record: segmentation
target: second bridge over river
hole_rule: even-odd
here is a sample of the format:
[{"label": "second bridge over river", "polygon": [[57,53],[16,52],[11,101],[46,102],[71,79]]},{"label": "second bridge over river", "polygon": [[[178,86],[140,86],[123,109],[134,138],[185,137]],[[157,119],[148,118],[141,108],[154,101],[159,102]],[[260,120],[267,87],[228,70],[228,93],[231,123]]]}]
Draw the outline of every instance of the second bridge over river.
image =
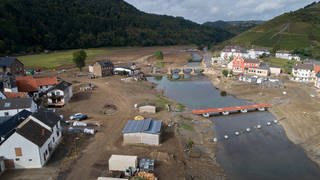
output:
[{"label": "second bridge over river", "polygon": [[272,106],[271,104],[252,104],[252,105],[234,106],[226,107],[216,108],[200,109],[192,110],[192,113],[197,115],[201,115],[205,117],[209,117],[211,115],[228,115],[231,113],[241,112],[242,113],[246,113],[249,111],[256,111],[256,110],[260,111],[264,111],[268,108]]}]

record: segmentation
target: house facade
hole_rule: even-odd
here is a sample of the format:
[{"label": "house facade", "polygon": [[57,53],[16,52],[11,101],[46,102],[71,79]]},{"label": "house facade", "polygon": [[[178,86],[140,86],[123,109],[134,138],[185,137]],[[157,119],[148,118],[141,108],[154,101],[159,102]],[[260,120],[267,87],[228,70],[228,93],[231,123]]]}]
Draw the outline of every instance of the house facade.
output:
[{"label": "house facade", "polygon": [[1,73],[0,78],[0,82],[1,90],[4,92],[18,92],[18,88],[17,88],[15,76],[9,73]]},{"label": "house facade", "polygon": [[293,60],[300,61],[301,59],[299,56],[291,54],[290,52],[286,51],[277,51],[275,55],[276,58],[286,59],[289,60]]},{"label": "house facade", "polygon": [[61,118],[52,112],[44,110],[40,110],[32,114],[22,122],[18,126],[12,129],[14,132],[5,139],[2,139],[0,147],[0,156],[4,157],[6,166],[6,168],[24,169],[25,168],[39,168],[43,167],[53,153],[54,150],[60,142],[62,135],[60,131],[61,129],[60,122]]},{"label": "house facade", "polygon": [[314,71],[314,65],[312,64],[306,64],[298,63],[300,64],[296,64],[292,69],[292,74],[293,78],[291,78],[295,81],[302,82],[314,82],[316,78],[316,75]]},{"label": "house facade", "polygon": [[5,73],[10,73],[14,75],[23,75],[24,73],[24,67],[23,63],[20,62],[17,58],[13,57],[0,57],[0,72]]},{"label": "house facade", "polygon": [[34,112],[37,110],[37,106],[35,102],[34,102],[32,98],[15,98],[11,99],[7,98],[8,99],[4,99],[0,100],[0,117],[10,117],[15,115],[21,111],[26,110],[31,111],[29,112]]},{"label": "house facade", "polygon": [[255,59],[246,59],[242,57],[235,57],[228,65],[228,69],[232,70],[235,73],[244,73],[250,68],[258,68],[260,64],[260,61]]},{"label": "house facade", "polygon": [[246,70],[246,74],[253,75],[255,75],[265,77],[269,76],[269,69],[267,68],[260,67],[256,68],[249,68]]},{"label": "house facade", "polygon": [[220,55],[220,58],[225,59],[223,60],[227,60],[231,59],[235,57],[240,57],[249,58],[249,54],[248,54],[247,50],[239,46],[227,46],[221,51]]},{"label": "house facade", "polygon": [[105,60],[107,61],[98,61],[92,66],[91,70],[94,76],[99,77],[109,76],[113,74],[114,65],[113,64],[110,60]]},{"label": "house facade", "polygon": [[67,103],[69,102],[73,95],[72,84],[68,82],[64,81],[62,81],[57,85],[47,90],[46,94],[47,96],[47,102],[48,106],[63,106]]},{"label": "house facade", "polygon": [[277,67],[270,67],[270,74],[272,75],[279,76],[281,73],[281,68]]}]

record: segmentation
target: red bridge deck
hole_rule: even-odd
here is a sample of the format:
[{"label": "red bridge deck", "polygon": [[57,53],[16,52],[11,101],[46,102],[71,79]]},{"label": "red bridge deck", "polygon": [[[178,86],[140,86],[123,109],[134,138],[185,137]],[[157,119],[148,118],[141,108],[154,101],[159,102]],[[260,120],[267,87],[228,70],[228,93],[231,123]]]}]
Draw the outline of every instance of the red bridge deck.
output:
[{"label": "red bridge deck", "polygon": [[216,108],[200,109],[196,110],[192,110],[192,113],[195,114],[199,115],[207,113],[218,113],[225,112],[238,111],[246,109],[248,110],[250,109],[267,108],[268,108],[272,106],[271,104],[254,104],[252,105],[237,106],[229,107]]}]

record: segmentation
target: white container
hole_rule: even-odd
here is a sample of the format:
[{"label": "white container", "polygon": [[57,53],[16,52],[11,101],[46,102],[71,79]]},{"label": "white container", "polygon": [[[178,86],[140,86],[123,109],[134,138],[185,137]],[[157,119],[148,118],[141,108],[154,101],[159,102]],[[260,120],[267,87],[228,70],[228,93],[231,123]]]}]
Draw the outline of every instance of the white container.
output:
[{"label": "white container", "polygon": [[124,171],[130,167],[132,167],[136,168],[137,166],[138,161],[138,157],[137,156],[119,155],[112,155],[109,160],[109,170],[112,171]]}]

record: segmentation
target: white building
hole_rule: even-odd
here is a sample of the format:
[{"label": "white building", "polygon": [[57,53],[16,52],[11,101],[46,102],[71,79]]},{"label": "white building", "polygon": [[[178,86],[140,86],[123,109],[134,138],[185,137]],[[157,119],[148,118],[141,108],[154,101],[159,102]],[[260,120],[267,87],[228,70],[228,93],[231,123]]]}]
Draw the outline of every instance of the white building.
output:
[{"label": "white building", "polygon": [[296,64],[292,69],[292,73],[293,79],[294,81],[303,82],[314,82],[316,78],[316,75],[314,71],[314,65],[312,64],[303,64],[299,63],[301,64]]},{"label": "white building", "polygon": [[281,68],[277,67],[270,67],[270,74],[272,75],[279,76],[281,73]]},{"label": "white building", "polygon": [[220,55],[220,59],[221,58],[225,60],[229,60],[235,58],[233,57],[238,57],[249,58],[249,54],[248,54],[247,50],[239,46],[227,46],[221,51]]},{"label": "white building", "polygon": [[37,106],[35,102],[34,102],[32,98],[12,98],[14,99],[9,98],[7,99],[1,99],[0,102],[0,117],[4,117],[9,116],[7,117],[13,116],[19,112],[23,110],[27,110],[31,112],[35,112],[37,110]]},{"label": "white building", "polygon": [[109,170],[112,171],[126,171],[129,167],[133,168],[137,168],[138,164],[138,158],[137,156],[121,155],[111,155],[111,157],[109,159]]},{"label": "white building", "polygon": [[47,104],[50,106],[63,106],[67,103],[69,102],[73,95],[72,84],[68,82],[64,81],[61,82],[55,86],[47,90],[46,95],[47,93]]},{"label": "white building", "polygon": [[[32,114],[21,122],[21,117],[18,116],[20,113],[15,116],[16,122],[13,128],[11,124],[11,129],[7,129],[6,133],[2,133],[0,149],[0,156],[3,156],[5,160],[6,168],[14,168],[18,169],[29,168],[39,168],[43,167],[53,153],[54,149],[56,148],[60,141],[62,136],[61,135],[60,117],[54,113],[50,111],[40,110]],[[23,111],[22,113],[27,111]]]},{"label": "white building", "polygon": [[263,55],[267,55],[266,56],[270,55],[270,51],[266,49],[262,48],[254,48],[256,49],[252,49],[248,50],[248,54],[249,58],[254,59],[256,59]]},{"label": "white building", "polygon": [[299,56],[295,55],[294,55],[286,51],[277,51],[275,55],[276,58],[286,59],[289,60],[293,60],[300,61],[301,59]]},{"label": "white building", "polygon": [[161,133],[162,123],[160,120],[156,120],[146,119],[144,120],[129,120],[122,132],[123,134],[123,140],[124,144],[140,144],[155,145],[159,145],[160,143],[160,137]]}]

